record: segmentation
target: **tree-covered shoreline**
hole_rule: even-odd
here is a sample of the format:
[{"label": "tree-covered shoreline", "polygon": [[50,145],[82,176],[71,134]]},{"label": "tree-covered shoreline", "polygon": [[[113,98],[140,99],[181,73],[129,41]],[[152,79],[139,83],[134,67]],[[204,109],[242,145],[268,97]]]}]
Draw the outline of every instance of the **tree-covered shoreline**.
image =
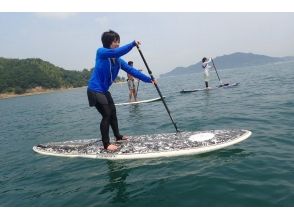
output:
[{"label": "tree-covered shoreline", "polygon": [[[92,70],[85,69],[81,71],[71,70],[66,70],[62,68],[56,66],[46,61],[44,61],[38,58],[18,59],[11,59],[0,57],[0,94],[3,94],[0,98],[18,95],[47,92],[51,90],[55,91],[54,90],[70,88],[74,88],[86,86],[91,74]],[[117,77],[116,81],[125,81],[124,77]]]}]

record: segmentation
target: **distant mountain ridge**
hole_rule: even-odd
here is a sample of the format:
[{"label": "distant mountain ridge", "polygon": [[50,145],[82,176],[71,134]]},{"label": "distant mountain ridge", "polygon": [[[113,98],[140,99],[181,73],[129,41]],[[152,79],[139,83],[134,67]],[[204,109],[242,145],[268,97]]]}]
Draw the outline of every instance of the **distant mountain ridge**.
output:
[{"label": "distant mountain ridge", "polygon": [[[264,65],[270,63],[288,61],[294,60],[294,56],[278,57],[272,57],[264,55],[260,55],[251,53],[247,53],[237,52],[232,54],[220,56],[213,58],[213,60],[218,70],[219,69],[234,68],[251,66]],[[184,74],[201,72],[202,71],[201,62],[201,61],[197,63],[186,67],[177,67],[171,71],[163,74],[160,76],[170,76],[180,74]]]}]

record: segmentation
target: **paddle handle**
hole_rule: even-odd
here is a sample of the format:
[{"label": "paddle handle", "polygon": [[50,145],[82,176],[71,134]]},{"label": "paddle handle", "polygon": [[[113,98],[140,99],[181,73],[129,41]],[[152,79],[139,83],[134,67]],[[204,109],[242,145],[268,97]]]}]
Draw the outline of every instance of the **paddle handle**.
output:
[{"label": "paddle handle", "polygon": [[[174,126],[176,130],[176,132],[180,132],[179,131],[176,124],[173,119],[171,115],[167,105],[158,86],[157,83],[153,83],[163,103]],[[155,81],[155,79],[148,65],[140,48],[138,44],[136,46],[146,67],[148,72],[150,76],[152,81]]]}]

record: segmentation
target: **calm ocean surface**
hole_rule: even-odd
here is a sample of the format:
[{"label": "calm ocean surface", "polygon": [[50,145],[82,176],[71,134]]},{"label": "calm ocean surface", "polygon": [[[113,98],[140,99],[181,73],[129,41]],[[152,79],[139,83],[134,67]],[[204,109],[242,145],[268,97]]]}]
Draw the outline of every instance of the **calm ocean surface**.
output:
[{"label": "calm ocean surface", "polygon": [[[39,143],[80,139],[100,138],[99,124],[100,117],[94,108],[87,107],[86,87],[47,94],[22,97],[0,100],[0,206],[148,206],[190,206],[197,207],[207,206],[212,207],[259,206],[294,206],[294,62],[290,62],[236,69],[218,70],[223,82],[240,82],[240,86],[229,89],[222,89],[184,94],[178,92],[183,89],[203,88],[203,73],[159,78],[159,85],[174,119],[181,130],[192,131],[216,129],[230,129],[239,128],[251,130],[254,134],[248,139],[238,144],[219,151],[200,155],[153,159],[111,162],[104,160],[54,157],[37,154],[32,151],[32,147]],[[127,135],[135,135],[174,132],[175,130],[161,101],[133,106],[118,106],[117,109],[121,133]],[[115,103],[126,102],[128,98],[127,84],[115,84],[111,90]],[[141,100],[158,96],[154,85],[140,83],[139,96]],[[211,73],[211,85],[218,85],[218,80],[215,74]]]}]

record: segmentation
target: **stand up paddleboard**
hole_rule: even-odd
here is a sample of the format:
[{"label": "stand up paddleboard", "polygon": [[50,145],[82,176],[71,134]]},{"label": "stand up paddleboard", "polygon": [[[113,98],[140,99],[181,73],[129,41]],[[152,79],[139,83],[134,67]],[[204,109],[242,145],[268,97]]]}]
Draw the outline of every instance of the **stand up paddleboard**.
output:
[{"label": "stand up paddleboard", "polygon": [[187,93],[200,91],[204,91],[217,89],[222,88],[226,89],[227,88],[231,88],[239,85],[241,83],[232,83],[234,84],[229,84],[221,85],[214,87],[205,88],[199,89],[187,90],[183,90],[179,92],[183,93]]},{"label": "stand up paddleboard", "polygon": [[251,134],[251,132],[247,130],[209,130],[211,131],[195,132],[181,132],[176,134],[172,133],[136,136],[132,136],[126,141],[115,143],[119,146],[119,150],[113,153],[106,150],[102,147],[102,142],[95,139],[83,140],[79,140],[41,144],[33,147],[33,150],[38,153],[46,155],[68,157],[78,157],[113,160],[128,159],[159,158],[157,157],[169,157],[200,154],[221,149],[240,142],[248,138]]},{"label": "stand up paddleboard", "polygon": [[[157,98],[149,99],[140,101],[132,102],[121,103],[115,104],[116,106],[127,105],[131,105],[135,104],[146,103],[153,102],[161,100],[161,98],[159,97]],[[165,98],[164,96],[163,98]]]}]

